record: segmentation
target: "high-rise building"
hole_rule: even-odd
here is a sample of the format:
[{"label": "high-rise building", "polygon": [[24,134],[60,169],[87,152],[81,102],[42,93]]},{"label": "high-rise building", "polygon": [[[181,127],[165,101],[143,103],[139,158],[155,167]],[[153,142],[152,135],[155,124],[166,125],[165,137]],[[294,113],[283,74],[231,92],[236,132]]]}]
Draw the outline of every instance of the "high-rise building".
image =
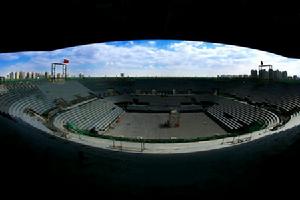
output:
[{"label": "high-rise building", "polygon": [[282,71],[282,79],[287,79],[288,76],[287,71]]},{"label": "high-rise building", "polygon": [[274,79],[277,80],[281,80],[282,78],[282,74],[279,70],[275,70],[277,71],[274,71]]},{"label": "high-rise building", "polygon": [[[21,71],[19,72],[10,72],[7,76],[8,79],[21,79],[19,80],[26,79],[36,79],[43,78],[44,76],[44,74],[37,72],[27,72]],[[45,72],[45,77],[48,77],[49,79],[49,76],[48,72]]]},{"label": "high-rise building", "polygon": [[19,75],[19,79],[25,79],[26,73],[22,71],[20,71]]},{"label": "high-rise building", "polygon": [[258,77],[257,72],[257,70],[251,70],[251,78],[257,78]]},{"label": "high-rise building", "polygon": [[16,80],[19,79],[19,72],[15,72],[15,78]]},{"label": "high-rise building", "polygon": [[14,72],[10,72],[9,77],[11,80],[14,79]]},{"label": "high-rise building", "polygon": [[41,74],[36,72],[35,73],[35,78],[38,79],[41,77]]},{"label": "high-rise building", "polygon": [[259,71],[259,78],[262,79],[269,79],[269,75],[268,71],[267,71],[264,69],[263,69]]},{"label": "high-rise building", "polygon": [[274,73],[273,69],[270,68],[269,71],[269,80],[274,80]]}]

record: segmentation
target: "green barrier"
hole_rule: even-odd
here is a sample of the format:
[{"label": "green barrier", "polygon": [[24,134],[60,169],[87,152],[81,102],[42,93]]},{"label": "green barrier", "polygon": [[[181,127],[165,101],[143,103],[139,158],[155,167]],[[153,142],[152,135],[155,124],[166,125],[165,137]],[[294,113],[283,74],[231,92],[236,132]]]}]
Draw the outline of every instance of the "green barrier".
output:
[{"label": "green barrier", "polygon": [[264,122],[259,121],[255,121],[257,122],[253,122],[252,125],[251,123],[249,129],[248,127],[248,132],[251,132],[249,133],[260,130],[264,128],[266,127],[264,126],[266,126]]},{"label": "green barrier", "polygon": [[144,139],[136,138],[120,137],[108,135],[100,135],[87,130],[82,130],[77,127],[74,123],[68,122],[64,127],[71,132],[76,134],[89,136],[97,138],[113,140],[121,141],[136,142],[141,143],[139,142],[154,143],[183,143],[192,142],[205,141],[218,139],[222,139],[228,137],[236,136],[239,135],[235,133],[231,133],[223,135],[217,135],[204,137],[200,137],[188,139],[181,138],[171,139]]}]

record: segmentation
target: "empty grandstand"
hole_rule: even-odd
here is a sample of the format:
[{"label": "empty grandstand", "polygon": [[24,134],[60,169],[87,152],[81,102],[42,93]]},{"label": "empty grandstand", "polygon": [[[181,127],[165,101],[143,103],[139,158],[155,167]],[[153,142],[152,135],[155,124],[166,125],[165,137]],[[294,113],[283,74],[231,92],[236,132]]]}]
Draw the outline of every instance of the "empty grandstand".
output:
[{"label": "empty grandstand", "polygon": [[223,98],[218,100],[218,104],[211,107],[207,109],[208,114],[213,118],[219,122],[223,127],[231,132],[250,132],[264,128],[268,128],[276,126],[280,121],[277,115],[271,112],[264,109],[243,103],[233,100]]},{"label": "empty grandstand", "polygon": [[37,91],[37,87],[34,83],[30,82],[14,82],[6,84],[5,85],[5,86],[7,90],[4,94],[1,94],[0,103],[0,111],[4,113],[9,113],[9,109],[11,105],[15,102],[19,100],[21,100],[26,97]]},{"label": "empty grandstand", "polygon": [[75,99],[88,97],[92,95],[94,95],[92,91],[88,89],[78,82],[76,81],[56,82],[52,83],[45,81],[44,81],[37,85],[37,86],[43,93],[48,99],[53,100],[61,99],[65,101],[66,102],[70,102],[75,100]]},{"label": "empty grandstand", "polygon": [[[236,79],[190,78],[86,78],[80,79],[65,80],[60,82],[49,82],[45,80],[24,80],[5,82],[1,84],[0,103],[0,110],[2,115],[21,123],[24,122],[51,134],[60,135],[84,135],[116,140],[141,141],[136,138],[143,138],[148,142],[187,142],[216,139],[262,131],[272,131],[284,126],[292,118],[297,117],[300,110],[300,89],[297,83],[277,82],[267,82],[249,79]],[[169,123],[169,112],[175,110],[179,112],[176,126],[165,126]]]},{"label": "empty grandstand", "polygon": [[106,131],[111,124],[125,111],[111,103],[101,99],[97,99],[99,100],[92,101],[83,105],[78,106],[75,108],[58,115],[54,120],[54,126],[59,129],[63,129],[67,125],[72,125],[74,129],[75,127],[79,130],[84,131],[89,131],[93,130],[97,132]]}]

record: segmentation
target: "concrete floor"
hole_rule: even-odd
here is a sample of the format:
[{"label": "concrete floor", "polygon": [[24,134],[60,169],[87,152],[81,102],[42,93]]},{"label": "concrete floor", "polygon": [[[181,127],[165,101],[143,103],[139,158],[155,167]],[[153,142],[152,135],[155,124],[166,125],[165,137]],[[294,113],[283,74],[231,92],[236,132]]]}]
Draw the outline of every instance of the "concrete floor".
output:
[{"label": "concrete floor", "polygon": [[117,123],[115,127],[110,129],[105,133],[113,136],[138,137],[142,137],[146,139],[165,139],[173,137],[180,138],[192,138],[226,134],[226,131],[224,130],[217,124],[203,113],[180,113],[180,126],[176,128],[163,128],[160,126],[168,120],[168,113],[125,113],[121,118],[120,122]]}]

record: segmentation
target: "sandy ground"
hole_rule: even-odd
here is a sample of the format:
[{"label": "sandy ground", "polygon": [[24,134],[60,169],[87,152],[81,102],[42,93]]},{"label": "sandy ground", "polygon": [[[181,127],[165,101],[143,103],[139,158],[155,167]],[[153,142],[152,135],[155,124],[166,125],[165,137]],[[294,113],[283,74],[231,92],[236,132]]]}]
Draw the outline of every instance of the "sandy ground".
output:
[{"label": "sandy ground", "polygon": [[149,139],[165,139],[173,137],[180,138],[192,138],[209,136],[226,134],[226,131],[222,129],[222,128],[203,113],[180,113],[180,126],[175,128],[161,128],[160,126],[168,120],[168,113],[125,113],[121,118],[120,122],[115,125],[115,127],[110,129],[106,134],[116,136],[135,137],[141,137]]}]

